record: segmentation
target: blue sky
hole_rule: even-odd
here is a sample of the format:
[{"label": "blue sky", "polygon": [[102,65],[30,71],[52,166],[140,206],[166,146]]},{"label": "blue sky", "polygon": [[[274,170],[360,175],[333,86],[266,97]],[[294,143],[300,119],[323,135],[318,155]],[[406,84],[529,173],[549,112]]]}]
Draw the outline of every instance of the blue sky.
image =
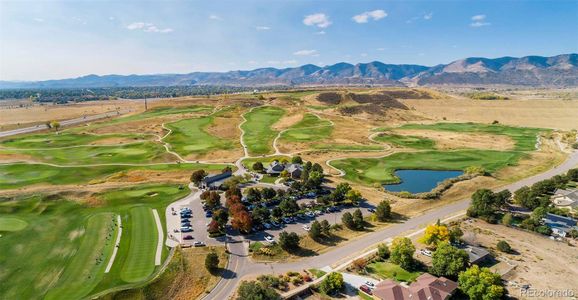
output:
[{"label": "blue sky", "polygon": [[434,65],[472,56],[497,57],[503,56],[550,55],[578,52],[578,1],[360,1],[281,1],[277,0],[237,1],[14,1],[0,0],[0,80],[38,80],[74,77],[90,74],[124,74],[185,73],[195,71],[222,71],[266,67],[290,67],[309,63],[325,65],[343,61],[354,63],[378,60],[387,63],[406,63]]}]

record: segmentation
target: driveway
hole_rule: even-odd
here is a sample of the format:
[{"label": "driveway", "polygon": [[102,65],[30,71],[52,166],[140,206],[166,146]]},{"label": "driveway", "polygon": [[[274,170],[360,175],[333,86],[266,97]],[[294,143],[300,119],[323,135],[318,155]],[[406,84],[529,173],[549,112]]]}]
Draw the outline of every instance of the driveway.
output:
[{"label": "driveway", "polygon": [[362,276],[360,275],[342,272],[340,272],[343,276],[344,282],[357,290],[361,285],[365,285],[367,281],[368,281],[376,285],[379,281],[370,277],[366,276]]}]

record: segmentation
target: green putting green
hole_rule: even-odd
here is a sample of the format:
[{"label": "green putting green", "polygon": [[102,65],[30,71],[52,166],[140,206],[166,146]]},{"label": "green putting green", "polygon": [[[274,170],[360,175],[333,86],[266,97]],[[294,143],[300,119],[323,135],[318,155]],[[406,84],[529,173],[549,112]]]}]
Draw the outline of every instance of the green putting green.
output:
[{"label": "green putting green", "polygon": [[272,152],[272,143],[279,131],[276,131],[271,128],[275,123],[281,119],[285,112],[282,108],[270,106],[264,106],[262,107],[258,107],[249,112],[244,115],[247,121],[242,126],[244,133],[243,139],[251,155],[264,155]]},{"label": "green putting green", "polygon": [[28,222],[19,218],[13,217],[0,217],[0,232],[5,231],[19,231],[24,229],[28,226]]},{"label": "green putting green", "polygon": [[116,215],[112,213],[97,213],[89,218],[87,224],[80,246],[75,254],[68,263],[55,286],[48,291],[45,299],[80,299],[86,296],[94,289],[104,276],[104,272],[113,250],[118,226],[114,226]]},{"label": "green putting green", "polygon": [[206,154],[215,150],[230,150],[235,148],[237,140],[228,140],[217,137],[207,133],[206,128],[212,124],[214,120],[213,116],[208,117],[194,118],[181,120],[167,125],[172,131],[164,140],[165,142],[169,143],[174,151],[182,155],[199,154]]},{"label": "green putting green", "polygon": [[321,119],[316,115],[309,113],[304,115],[303,119],[283,132],[280,139],[291,142],[303,142],[320,141],[329,137],[333,131],[333,127],[331,122],[327,120]]},{"label": "green putting green", "polygon": [[125,282],[137,282],[145,280],[151,275],[155,268],[155,258],[156,248],[158,240],[157,231],[151,207],[142,206],[130,209],[130,213],[129,218],[131,235],[128,256],[121,271],[120,276]]},{"label": "green putting green", "polygon": [[315,144],[311,145],[312,150],[313,149],[323,150],[336,151],[360,151],[358,152],[367,151],[379,151],[384,150],[384,147],[379,145],[371,145],[339,144],[332,144],[326,143],[328,144]]},{"label": "green putting green", "polygon": [[435,141],[430,139],[416,136],[406,135],[400,135],[392,133],[382,133],[376,135],[373,139],[379,142],[384,142],[392,144],[396,146],[418,149],[435,149]]},{"label": "green putting green", "polygon": [[64,147],[81,146],[85,146],[97,141],[102,141],[107,139],[122,138],[132,141],[137,142],[146,140],[146,136],[134,134],[109,134],[97,135],[82,133],[83,134],[63,132],[58,134],[52,133],[29,135],[11,138],[0,142],[1,146],[9,148],[20,148],[29,149],[42,148],[46,149]]}]

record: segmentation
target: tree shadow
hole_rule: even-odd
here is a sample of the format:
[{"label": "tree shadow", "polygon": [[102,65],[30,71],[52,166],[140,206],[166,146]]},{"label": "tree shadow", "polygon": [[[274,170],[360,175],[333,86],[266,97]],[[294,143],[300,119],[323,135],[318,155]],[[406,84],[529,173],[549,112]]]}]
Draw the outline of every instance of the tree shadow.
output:
[{"label": "tree shadow", "polygon": [[347,239],[336,235],[331,234],[328,236],[321,237],[317,239],[314,239],[314,241],[320,244],[327,246],[335,246],[344,241],[347,241]]},{"label": "tree shadow", "polygon": [[288,251],[287,252],[293,255],[301,257],[308,257],[317,256],[318,254],[317,252],[310,249],[299,247],[299,248],[294,250]]}]

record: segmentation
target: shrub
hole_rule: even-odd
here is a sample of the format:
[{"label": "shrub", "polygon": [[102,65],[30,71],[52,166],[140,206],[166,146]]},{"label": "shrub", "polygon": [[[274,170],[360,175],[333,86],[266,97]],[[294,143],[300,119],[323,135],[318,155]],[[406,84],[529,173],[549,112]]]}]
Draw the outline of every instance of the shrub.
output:
[{"label": "shrub", "polygon": [[502,252],[506,253],[510,253],[512,250],[511,246],[506,242],[507,241],[502,240],[497,243],[497,249]]}]

